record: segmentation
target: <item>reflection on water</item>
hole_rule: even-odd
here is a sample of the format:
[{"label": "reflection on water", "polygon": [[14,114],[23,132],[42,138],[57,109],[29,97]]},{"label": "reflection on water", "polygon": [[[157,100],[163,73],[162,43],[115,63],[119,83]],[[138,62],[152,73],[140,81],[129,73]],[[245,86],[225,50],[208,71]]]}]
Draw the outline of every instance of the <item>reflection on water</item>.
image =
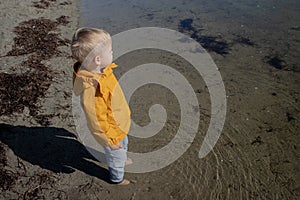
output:
[{"label": "reflection on water", "polygon": [[[299,0],[246,0],[242,1],[232,0],[167,0],[163,1],[153,0],[82,0],[81,19],[80,25],[98,27],[105,29],[113,35],[122,31],[140,27],[162,27],[176,30],[188,35],[201,44],[211,55],[220,69],[228,96],[228,109],[227,120],[221,137],[216,145],[213,153],[201,160],[196,157],[209,121],[209,97],[200,76],[196,76],[194,72],[189,70],[171,55],[147,52],[135,59],[123,58],[118,62],[126,71],[132,66],[144,63],[147,55],[152,58],[152,62],[167,60],[183,70],[189,78],[192,85],[198,85],[197,94],[199,99],[202,117],[199,133],[190,149],[176,162],[162,170],[150,174],[141,174],[137,177],[141,183],[147,184],[141,180],[151,180],[152,196],[192,199],[196,197],[203,199],[289,199],[300,195],[299,183],[300,177],[296,175],[299,170],[298,151],[299,138],[296,133],[300,130],[299,124],[299,79],[300,5]],[[140,113],[134,109],[147,111],[148,107],[140,99],[147,101],[151,98],[151,88],[144,87],[140,90],[143,97],[137,98],[132,107],[133,112]],[[134,150],[138,146],[142,148],[142,141],[132,138],[129,150]],[[154,138],[152,148],[157,147],[159,140]],[[167,133],[178,125],[167,124],[172,128],[167,129]],[[147,118],[146,114],[137,114],[137,119],[142,116]],[[156,91],[156,98],[160,98]]]}]

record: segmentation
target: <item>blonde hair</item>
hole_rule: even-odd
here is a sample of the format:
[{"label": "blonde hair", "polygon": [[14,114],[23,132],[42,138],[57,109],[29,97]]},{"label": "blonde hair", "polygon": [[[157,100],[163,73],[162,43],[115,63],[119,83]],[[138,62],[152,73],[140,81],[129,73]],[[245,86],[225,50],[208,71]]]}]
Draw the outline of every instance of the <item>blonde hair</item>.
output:
[{"label": "blonde hair", "polygon": [[84,27],[82,28],[77,29],[73,36],[71,46],[71,50],[73,58],[82,63],[84,60],[89,54],[91,52],[97,47],[99,47],[96,49],[101,51],[101,49],[106,47],[109,44],[111,44],[111,37],[109,33],[101,29]]}]

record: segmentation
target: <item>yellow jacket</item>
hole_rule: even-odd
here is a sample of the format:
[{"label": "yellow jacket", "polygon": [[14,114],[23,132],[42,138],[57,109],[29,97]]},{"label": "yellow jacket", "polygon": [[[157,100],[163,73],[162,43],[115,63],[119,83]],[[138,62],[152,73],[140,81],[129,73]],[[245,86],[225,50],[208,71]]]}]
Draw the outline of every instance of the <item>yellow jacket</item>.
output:
[{"label": "yellow jacket", "polygon": [[74,66],[73,83],[75,96],[80,96],[81,102],[87,121],[87,126],[96,140],[103,146],[109,146],[118,144],[128,134],[130,126],[130,110],[120,86],[113,72],[112,68],[118,67],[114,62],[104,69],[103,73],[97,73],[79,69],[81,64],[77,62]]}]

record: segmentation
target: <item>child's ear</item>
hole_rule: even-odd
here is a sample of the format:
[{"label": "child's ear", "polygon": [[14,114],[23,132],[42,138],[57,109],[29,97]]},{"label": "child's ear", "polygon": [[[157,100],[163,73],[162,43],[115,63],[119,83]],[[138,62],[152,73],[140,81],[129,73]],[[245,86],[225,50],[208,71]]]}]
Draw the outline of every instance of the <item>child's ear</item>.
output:
[{"label": "child's ear", "polygon": [[97,56],[94,58],[94,62],[99,66],[101,65],[101,57],[99,56]]}]

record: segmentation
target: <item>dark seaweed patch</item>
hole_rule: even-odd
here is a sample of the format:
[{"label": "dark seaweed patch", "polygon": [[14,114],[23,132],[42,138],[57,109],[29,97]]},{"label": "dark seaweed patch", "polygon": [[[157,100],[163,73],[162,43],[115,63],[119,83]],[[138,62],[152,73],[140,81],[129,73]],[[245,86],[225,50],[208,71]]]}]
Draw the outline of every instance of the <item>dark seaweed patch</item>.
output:
[{"label": "dark seaweed patch", "polygon": [[151,21],[152,20],[154,19],[154,14],[152,13],[148,13],[146,16],[147,20]]},{"label": "dark seaweed patch", "polygon": [[209,36],[204,36],[198,37],[198,36],[196,37],[191,37],[194,39],[198,42],[203,46],[203,48],[207,49],[208,51],[212,51],[218,54],[223,55],[228,54],[229,50],[229,45],[224,41],[217,41],[219,40],[215,37]]},{"label": "dark seaweed patch", "polygon": [[294,27],[289,28],[292,30],[299,31],[300,31],[300,26],[296,26]]},{"label": "dark seaweed patch", "polygon": [[51,83],[52,77],[49,73],[40,71],[40,72],[35,71],[30,73],[18,74],[12,74],[0,73],[0,79],[1,83],[0,90],[0,96],[1,102],[0,111],[0,115],[8,115],[14,112],[22,112],[25,106],[28,107],[32,116],[37,115],[38,106],[36,104],[39,98],[44,96],[47,90]]},{"label": "dark seaweed patch", "polygon": [[48,8],[50,5],[50,3],[46,0],[41,0],[38,2],[33,2],[33,6],[37,8],[44,9]]},{"label": "dark seaweed patch", "polygon": [[235,38],[235,42],[239,43],[244,45],[253,46],[256,44],[253,42],[248,38],[241,36],[238,35],[236,39]]},{"label": "dark seaweed patch", "polygon": [[42,61],[50,59],[53,55],[59,55],[58,47],[69,44],[68,40],[59,38],[59,34],[52,31],[56,31],[58,25],[64,25],[69,23],[67,16],[61,16],[54,21],[44,18],[32,19],[28,21],[21,22],[15,29],[14,32],[18,35],[14,39],[14,43],[11,51],[8,52],[6,56],[14,56],[31,54],[27,59],[20,64],[22,68],[26,67],[32,69],[30,72],[19,74],[14,74],[0,73],[0,79],[1,83],[0,90],[0,101],[1,99],[0,112],[1,115],[9,115],[15,112],[22,112],[25,106],[29,108],[29,114],[35,118],[40,124],[46,126],[50,124],[49,119],[53,116],[49,115],[42,115],[38,114],[39,107],[37,102],[41,98],[45,96],[46,92],[51,84],[52,78],[53,78],[52,71],[45,66]]},{"label": "dark seaweed patch", "polygon": [[15,182],[16,178],[15,174],[14,174],[9,171],[4,169],[0,169],[0,186],[2,190],[6,190],[10,188]]},{"label": "dark seaweed patch", "polygon": [[182,32],[187,31],[191,31],[196,32],[195,28],[192,26],[193,20],[194,19],[189,18],[187,19],[181,20],[179,26],[179,31]]},{"label": "dark seaweed patch", "polygon": [[273,67],[279,70],[289,71],[296,72],[294,73],[300,72],[298,65],[295,63],[289,62],[289,63],[276,54],[275,55],[267,56],[264,57],[263,61]]},{"label": "dark seaweed patch", "polygon": [[25,66],[33,69],[45,71],[48,71],[48,69],[45,65],[41,63],[42,59],[38,55],[34,54],[34,55],[29,56],[27,60],[23,61],[21,64],[21,66]]},{"label": "dark seaweed patch", "polygon": [[191,38],[192,38],[201,44],[203,48],[204,48],[209,51],[214,52],[218,54],[223,55],[228,54],[230,49],[229,46],[229,44],[225,41],[219,39],[219,38],[212,36],[206,36],[200,35],[200,31],[195,28],[192,24],[193,23],[193,19],[189,18],[187,19],[181,20],[178,27],[179,31],[186,34],[189,34]]},{"label": "dark seaweed patch", "polygon": [[6,150],[5,149],[2,143],[0,143],[0,187],[2,190],[6,190],[10,188],[14,183],[16,179],[16,176],[12,173],[4,168],[7,164]]},{"label": "dark seaweed patch", "polygon": [[275,56],[270,56],[264,57],[268,60],[266,62],[270,65],[277,69],[282,69],[286,67],[286,63],[283,59],[279,58],[276,54]]},{"label": "dark seaweed patch", "polygon": [[4,146],[0,143],[0,167],[2,167],[6,165],[7,164],[6,153]]},{"label": "dark seaweed patch", "polygon": [[48,126],[52,123],[50,122],[51,120],[55,115],[53,114],[45,114],[47,115],[40,114],[36,114],[35,116],[35,120],[40,124],[44,126]]},{"label": "dark seaweed patch", "polygon": [[73,3],[69,2],[65,1],[67,2],[63,2],[58,5],[71,5]]},{"label": "dark seaweed patch", "polygon": [[70,18],[67,16],[63,16],[65,15],[61,16],[58,18],[56,18],[56,22],[61,25],[66,25],[71,22],[68,20]]},{"label": "dark seaweed patch", "polygon": [[286,116],[289,123],[291,121],[296,119],[292,116],[292,114],[288,112],[287,111]]},{"label": "dark seaweed patch", "polygon": [[36,19],[32,19],[28,21],[22,22],[16,27],[14,31],[17,35],[14,39],[14,43],[12,47],[12,50],[7,53],[7,56],[15,56],[33,53],[35,53],[40,60],[48,59],[54,55],[60,53],[57,49],[58,46],[67,45],[69,41],[59,38],[59,33],[49,32],[57,30],[57,25],[64,25],[68,23],[66,16],[62,16],[58,18],[57,17],[57,21],[53,21],[49,19],[41,18]]},{"label": "dark seaweed patch", "polygon": [[45,9],[49,7],[51,3],[52,2],[56,2],[56,0],[41,0],[38,2],[33,2],[33,6],[40,9]]}]

